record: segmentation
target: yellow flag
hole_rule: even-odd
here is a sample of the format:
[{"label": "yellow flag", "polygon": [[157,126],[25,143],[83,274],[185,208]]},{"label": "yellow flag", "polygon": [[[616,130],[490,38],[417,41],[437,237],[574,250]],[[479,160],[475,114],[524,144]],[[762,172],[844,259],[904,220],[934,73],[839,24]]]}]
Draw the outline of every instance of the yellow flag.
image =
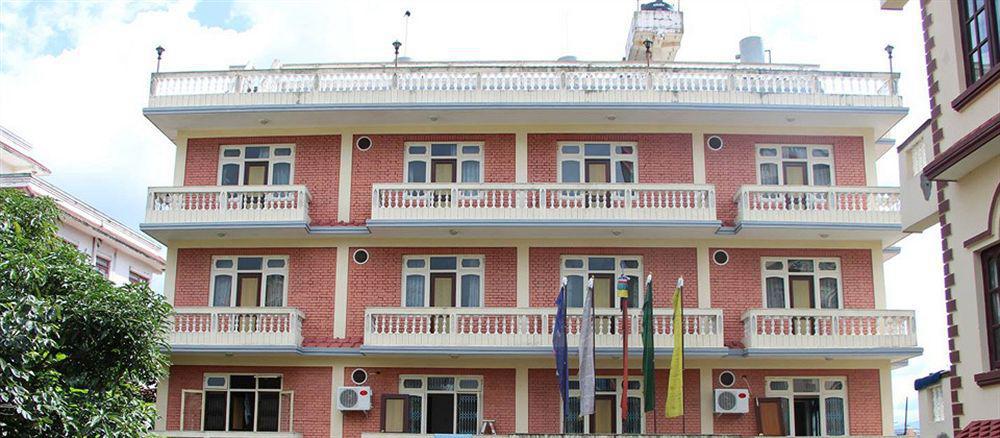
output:
[{"label": "yellow flag", "polygon": [[684,415],[683,394],[683,357],[684,353],[682,293],[683,287],[683,278],[679,278],[673,299],[673,312],[672,331],[674,339],[674,345],[669,372],[668,389],[666,401],[666,417],[670,418]]}]

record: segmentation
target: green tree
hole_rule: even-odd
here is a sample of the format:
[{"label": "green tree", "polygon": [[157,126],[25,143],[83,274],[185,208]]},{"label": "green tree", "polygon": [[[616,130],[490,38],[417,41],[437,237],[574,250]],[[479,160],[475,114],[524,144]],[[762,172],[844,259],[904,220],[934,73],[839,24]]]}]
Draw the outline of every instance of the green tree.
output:
[{"label": "green tree", "polygon": [[155,407],[141,397],[143,387],[164,375],[168,365],[166,335],[171,308],[162,297],[143,284],[116,286],[99,274],[81,253],[55,235],[60,213],[51,199],[30,197],[18,190],[0,189],[0,436],[91,437],[134,437],[148,434],[155,418]]}]

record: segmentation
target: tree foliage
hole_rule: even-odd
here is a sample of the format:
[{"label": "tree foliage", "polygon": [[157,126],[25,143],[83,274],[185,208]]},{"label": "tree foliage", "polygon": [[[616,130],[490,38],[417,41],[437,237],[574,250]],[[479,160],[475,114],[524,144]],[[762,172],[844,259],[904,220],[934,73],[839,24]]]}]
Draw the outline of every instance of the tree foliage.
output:
[{"label": "tree foliage", "polygon": [[84,436],[131,437],[147,434],[155,418],[155,407],[141,397],[143,387],[164,375],[168,365],[166,335],[170,307],[161,296],[144,284],[116,286],[97,272],[84,255],[56,235],[60,211],[50,199],[30,197],[18,190],[0,189],[0,436],[80,437]]}]

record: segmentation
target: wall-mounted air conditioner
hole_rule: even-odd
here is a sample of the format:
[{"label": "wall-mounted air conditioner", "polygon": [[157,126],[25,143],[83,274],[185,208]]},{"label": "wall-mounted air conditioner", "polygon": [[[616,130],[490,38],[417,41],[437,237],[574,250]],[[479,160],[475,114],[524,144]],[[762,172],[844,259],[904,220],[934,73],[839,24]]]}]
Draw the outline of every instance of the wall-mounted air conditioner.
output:
[{"label": "wall-mounted air conditioner", "polygon": [[337,388],[337,409],[343,411],[366,411],[371,409],[371,400],[372,396],[370,387],[364,386],[355,386],[353,387],[341,387]]},{"label": "wall-mounted air conditioner", "polygon": [[714,412],[720,414],[739,414],[748,413],[749,409],[749,400],[750,398],[748,389],[715,389],[714,396]]}]

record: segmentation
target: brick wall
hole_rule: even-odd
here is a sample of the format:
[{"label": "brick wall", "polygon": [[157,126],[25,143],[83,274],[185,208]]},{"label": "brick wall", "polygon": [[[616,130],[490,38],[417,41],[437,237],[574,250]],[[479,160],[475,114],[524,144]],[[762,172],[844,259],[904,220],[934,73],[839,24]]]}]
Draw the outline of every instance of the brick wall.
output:
[{"label": "brick wall", "polygon": [[745,310],[763,307],[763,297],[761,267],[761,257],[840,257],[841,297],[845,309],[874,309],[874,286],[872,276],[871,252],[869,250],[785,249],[731,248],[709,248],[710,256],[716,249],[723,249],[729,253],[729,262],[722,266],[710,262],[710,282],[712,294],[712,308],[723,308],[725,343],[741,341],[744,333],[741,317]]},{"label": "brick wall", "polygon": [[[803,369],[799,370],[732,370],[738,378],[734,388],[746,388],[743,378],[745,375],[750,384],[751,399],[765,396],[765,377],[823,376],[830,377],[847,376],[847,411],[849,435],[882,436],[881,401],[879,371],[874,369],[829,370]],[[744,415],[725,415],[715,416],[714,431],[717,434],[757,435],[759,430],[755,405],[751,402],[749,413]],[[718,377],[723,370],[716,369],[713,373],[713,388],[719,388]]]},{"label": "brick wall", "polygon": [[[369,261],[363,265],[358,265],[352,261],[349,265],[348,277],[349,285],[346,336],[363,336],[364,326],[364,310],[369,307],[400,307],[402,302],[402,260],[405,255],[456,254],[484,255],[483,278],[484,307],[516,307],[517,264],[515,248],[415,248],[373,247],[368,249],[370,256]],[[358,248],[350,248],[352,253]]]},{"label": "brick wall", "polygon": [[188,140],[184,182],[184,186],[218,185],[220,145],[277,144],[295,144],[292,184],[305,185],[310,192],[309,217],[314,224],[333,224],[337,218],[340,147],[340,135],[322,136],[233,137],[229,138],[200,138]]},{"label": "brick wall", "polygon": [[671,307],[672,299],[677,277],[684,276],[686,286],[683,301],[685,307],[697,307],[697,280],[696,249],[692,248],[560,248],[534,247],[530,250],[530,307],[552,307],[560,289],[560,264],[562,255],[604,255],[641,256],[644,272],[653,274],[654,300],[654,307]]},{"label": "brick wall", "polygon": [[[326,438],[330,436],[330,427],[332,371],[331,367],[241,367],[219,366],[186,366],[174,365],[170,369],[166,422],[168,430],[177,430],[180,426],[180,404],[182,390],[202,390],[204,373],[240,373],[255,374],[266,373],[282,375],[283,390],[294,391],[294,416],[293,431],[301,433],[304,438]],[[195,415],[185,417],[185,430],[191,430],[190,422],[200,423],[200,413],[185,406],[186,410]]]},{"label": "brick wall", "polygon": [[[700,415],[699,369],[689,369],[684,371],[684,405],[685,413],[683,417],[669,419],[663,418],[667,393],[669,370],[659,368],[656,372],[656,410],[646,414],[645,433],[692,434],[700,434]],[[557,380],[553,369],[529,369],[529,433],[538,433],[557,434],[562,432],[562,409]],[[595,372],[596,376],[621,376],[622,369],[600,369]],[[630,376],[642,376],[642,369],[629,369]],[[576,375],[577,369],[570,369],[570,375]],[[659,415],[655,420],[657,427],[654,428],[654,415]]]},{"label": "brick wall", "polygon": [[718,152],[705,147],[706,182],[716,187],[718,217],[725,225],[733,225],[737,207],[731,200],[741,185],[757,184],[757,174],[755,148],[756,144],[792,144],[831,145],[834,163],[834,177],[836,185],[845,186],[866,186],[864,143],[863,137],[819,136],[743,135],[732,134],[705,134],[705,139],[712,135],[718,135],[724,139],[724,148]]},{"label": "brick wall", "polygon": [[289,307],[294,307],[303,312],[305,317],[302,330],[304,346],[311,346],[332,338],[333,330],[334,298],[336,262],[336,248],[220,248],[216,249],[178,249],[174,302],[174,306],[210,306],[211,274],[212,256],[247,255],[288,255],[287,303]]},{"label": "brick wall", "polygon": [[686,134],[528,134],[528,182],[557,182],[558,150],[558,142],[567,141],[594,142],[607,142],[616,141],[636,143],[638,155],[638,182],[650,184],[681,183],[693,183],[693,160],[691,150],[691,134]]},{"label": "brick wall", "polygon": [[[516,385],[515,369],[481,369],[375,368],[365,367],[369,374],[369,381],[365,384],[371,387],[374,396],[372,410],[368,412],[348,412],[343,415],[343,438],[355,438],[366,432],[378,432],[381,428],[381,395],[399,393],[400,375],[438,375],[481,376],[483,380],[483,389],[481,403],[482,419],[495,420],[495,426],[498,434],[514,433],[515,421],[515,396],[514,389]],[[347,366],[345,370],[345,381],[350,382],[350,373],[355,367]]]},{"label": "brick wall", "polygon": [[418,134],[404,135],[365,135],[372,139],[373,147],[367,151],[360,151],[355,148],[352,155],[351,200],[351,221],[366,220],[371,216],[371,188],[374,183],[404,183],[404,143],[409,142],[459,142],[463,141],[483,143],[483,181],[487,183],[510,183],[515,181],[515,140],[513,134],[438,134],[434,135]]}]

